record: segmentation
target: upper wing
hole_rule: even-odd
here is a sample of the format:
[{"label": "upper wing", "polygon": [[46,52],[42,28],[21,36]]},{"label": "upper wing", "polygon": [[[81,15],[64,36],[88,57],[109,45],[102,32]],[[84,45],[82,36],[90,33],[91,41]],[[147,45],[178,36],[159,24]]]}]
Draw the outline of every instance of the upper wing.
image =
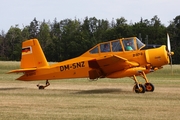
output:
[{"label": "upper wing", "polygon": [[134,67],[136,67],[140,65],[137,62],[129,61],[125,58],[115,55],[110,55],[112,56],[107,56],[93,60],[89,61],[89,67],[96,69],[101,69],[101,70],[104,74],[108,74],[118,71],[129,68]]},{"label": "upper wing", "polygon": [[18,69],[7,72],[9,73],[16,73],[23,72],[34,71],[38,68],[29,68],[25,69]]}]

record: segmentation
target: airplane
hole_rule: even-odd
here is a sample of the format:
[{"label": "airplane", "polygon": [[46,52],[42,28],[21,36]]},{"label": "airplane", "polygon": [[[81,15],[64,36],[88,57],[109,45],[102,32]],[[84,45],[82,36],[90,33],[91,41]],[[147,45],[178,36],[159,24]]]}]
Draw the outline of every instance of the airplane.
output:
[{"label": "airplane", "polygon": [[[43,89],[50,85],[49,80],[61,79],[76,78],[88,78],[91,80],[96,80],[100,78],[118,78],[129,77],[133,79],[135,83],[133,90],[136,93],[154,92],[154,84],[150,83],[146,75],[147,74],[163,68],[163,64],[164,65],[170,64],[171,56],[175,53],[170,51],[170,43],[169,36],[167,33],[167,46],[163,45],[159,47],[146,48],[144,43],[143,43],[136,37],[123,38],[100,43],[96,45],[83,54],[77,57],[67,60],[49,65],[44,54],[42,49],[37,39],[33,39],[27,40],[22,43],[22,53],[21,58],[20,69],[12,70],[7,73],[24,73],[16,80],[31,81],[42,80],[46,80],[46,85],[37,85],[38,89]],[[143,85],[137,80],[137,76],[141,76],[145,81]]]}]

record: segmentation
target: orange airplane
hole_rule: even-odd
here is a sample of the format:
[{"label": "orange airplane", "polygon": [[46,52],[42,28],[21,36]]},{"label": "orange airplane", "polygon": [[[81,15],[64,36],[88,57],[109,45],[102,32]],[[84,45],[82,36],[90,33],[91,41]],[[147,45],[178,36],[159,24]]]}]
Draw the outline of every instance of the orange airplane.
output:
[{"label": "orange airplane", "polygon": [[[101,43],[98,44],[80,56],[75,58],[64,61],[51,65],[49,65],[46,59],[42,49],[37,39],[32,39],[22,42],[22,52],[20,69],[10,71],[7,73],[18,73],[20,72],[25,73],[20,77],[16,80],[30,81],[41,80],[46,80],[46,86],[41,85],[37,85],[39,89],[43,89],[50,85],[49,80],[57,79],[76,78],[88,78],[92,80],[95,80],[99,78],[117,78],[128,77],[132,78],[135,82],[133,89],[136,93],[145,93],[145,91],[154,91],[154,85],[147,80],[146,74],[162,68],[162,66],[170,63],[170,58],[174,53],[170,51],[169,35],[167,35],[168,41],[168,50],[165,45],[163,45],[157,48],[145,48],[145,44],[142,43],[137,37],[123,38]],[[140,84],[135,76],[140,76],[145,79],[145,84]]]}]

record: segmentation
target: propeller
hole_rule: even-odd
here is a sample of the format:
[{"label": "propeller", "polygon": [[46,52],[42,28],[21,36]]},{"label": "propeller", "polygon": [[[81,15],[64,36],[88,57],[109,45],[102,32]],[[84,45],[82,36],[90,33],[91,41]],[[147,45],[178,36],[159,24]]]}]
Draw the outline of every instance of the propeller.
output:
[{"label": "propeller", "polygon": [[168,52],[170,53],[171,52],[171,48],[169,35],[167,32],[167,44]]},{"label": "propeller", "polygon": [[169,35],[167,32],[167,43],[168,55],[170,59],[171,71],[171,73],[173,73],[172,68],[172,57],[171,56],[175,53],[171,52],[171,48]]}]

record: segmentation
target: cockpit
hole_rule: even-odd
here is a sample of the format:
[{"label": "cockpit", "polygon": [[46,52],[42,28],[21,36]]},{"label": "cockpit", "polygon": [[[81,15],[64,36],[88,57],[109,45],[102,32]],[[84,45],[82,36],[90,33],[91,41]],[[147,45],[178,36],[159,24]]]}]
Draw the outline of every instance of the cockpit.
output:
[{"label": "cockpit", "polygon": [[90,54],[102,53],[111,52],[119,52],[126,51],[139,50],[141,49],[146,45],[142,43],[139,39],[135,37],[130,37],[132,38],[126,38],[114,40],[107,42],[101,43],[92,48],[89,52],[90,52]]}]

